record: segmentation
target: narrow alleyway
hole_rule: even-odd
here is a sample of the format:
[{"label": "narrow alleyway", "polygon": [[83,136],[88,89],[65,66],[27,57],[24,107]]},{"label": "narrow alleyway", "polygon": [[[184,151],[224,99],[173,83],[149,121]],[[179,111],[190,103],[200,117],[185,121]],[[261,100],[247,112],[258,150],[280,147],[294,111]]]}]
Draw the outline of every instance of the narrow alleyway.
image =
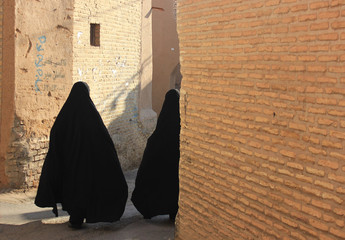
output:
[{"label": "narrow alleyway", "polygon": [[25,193],[19,192],[0,192],[0,240],[24,240],[28,239],[43,240],[48,239],[52,240],[57,239],[85,239],[90,240],[95,239],[106,240],[110,239],[115,240],[170,240],[174,239],[174,223],[170,221],[168,215],[156,217],[150,220],[144,220],[140,214],[131,203],[130,199],[134,186],[135,177],[137,170],[125,172],[125,175],[129,189],[129,196],[126,207],[125,212],[120,221],[112,223],[85,224],[84,228],[80,230],[75,230],[68,228],[67,223],[69,218],[66,212],[59,210],[60,217],[55,218],[50,208],[39,208],[34,205],[35,191],[30,191]]}]

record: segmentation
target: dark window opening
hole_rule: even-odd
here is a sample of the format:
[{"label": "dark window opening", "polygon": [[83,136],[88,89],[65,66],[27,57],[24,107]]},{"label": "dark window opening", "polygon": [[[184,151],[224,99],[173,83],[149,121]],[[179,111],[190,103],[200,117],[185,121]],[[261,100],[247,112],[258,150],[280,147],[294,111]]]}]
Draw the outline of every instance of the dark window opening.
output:
[{"label": "dark window opening", "polygon": [[100,46],[100,24],[90,24],[90,42],[91,46]]}]

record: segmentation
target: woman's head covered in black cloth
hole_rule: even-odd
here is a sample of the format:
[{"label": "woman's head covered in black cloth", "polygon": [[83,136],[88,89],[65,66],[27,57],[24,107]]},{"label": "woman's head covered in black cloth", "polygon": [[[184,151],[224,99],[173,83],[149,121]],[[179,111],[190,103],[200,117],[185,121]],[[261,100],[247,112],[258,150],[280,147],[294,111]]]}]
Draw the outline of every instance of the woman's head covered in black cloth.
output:
[{"label": "woman's head covered in black cloth", "polygon": [[170,123],[169,127],[178,128],[180,127],[179,102],[180,92],[176,89],[171,89],[166,93],[162,108],[158,118],[157,121],[156,129],[159,128],[157,129],[168,127],[164,125],[168,122]]},{"label": "woman's head covered in black cloth", "polygon": [[56,203],[61,203],[64,210],[68,211],[71,216],[78,213],[81,218],[86,218],[86,222],[110,222],[118,220],[122,216],[124,209],[128,194],[127,184],[124,177],[114,145],[108,132],[100,116],[89,95],[89,89],[87,84],[83,82],[77,82],[73,86],[69,95],[64,105],[60,111],[51,130],[50,135],[49,149],[43,166],[37,195],[35,200],[35,204],[40,207],[52,207],[57,216]]},{"label": "woman's head covered in black cloth", "polygon": [[81,81],[86,87],[89,93],[90,93],[90,89],[89,85],[85,82]]}]

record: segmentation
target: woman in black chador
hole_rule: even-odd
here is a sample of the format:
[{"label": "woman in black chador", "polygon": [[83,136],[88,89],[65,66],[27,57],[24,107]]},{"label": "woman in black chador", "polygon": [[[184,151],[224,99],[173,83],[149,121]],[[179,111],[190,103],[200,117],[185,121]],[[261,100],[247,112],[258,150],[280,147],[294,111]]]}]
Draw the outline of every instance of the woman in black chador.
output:
[{"label": "woman in black chador", "polygon": [[158,118],[156,128],[152,135],[149,137],[140,167],[139,167],[135,183],[135,187],[131,199],[134,205],[141,214],[147,219],[159,215],[169,214],[171,219],[175,219],[178,209],[178,201],[179,187],[178,170],[180,153],[179,148],[180,119],[179,106],[179,92],[174,89],[167,91],[161,112]]},{"label": "woman in black chador", "polygon": [[85,218],[87,223],[104,222],[111,222],[119,220],[123,213],[128,195],[128,189],[113,142],[102,120],[89,95],[89,90],[87,84],[82,82],[77,82],[74,85],[65,103],[57,117],[50,133],[50,138],[49,149],[43,166],[35,203],[38,207],[53,207],[53,212],[58,215],[56,204],[61,203],[63,209],[69,213],[70,217],[70,226],[76,228],[80,228]]}]

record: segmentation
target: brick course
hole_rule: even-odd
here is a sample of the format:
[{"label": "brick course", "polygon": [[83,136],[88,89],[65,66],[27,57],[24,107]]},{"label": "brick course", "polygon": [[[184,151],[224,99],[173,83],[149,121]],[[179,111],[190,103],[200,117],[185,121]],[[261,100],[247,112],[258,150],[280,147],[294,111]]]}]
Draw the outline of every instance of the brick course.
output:
[{"label": "brick course", "polygon": [[[75,2],[74,11],[73,40],[73,81],[86,81],[89,85],[91,90],[90,94],[105,123],[114,142],[123,168],[128,169],[137,166],[141,160],[142,155],[146,142],[146,137],[143,133],[142,127],[138,117],[138,100],[140,88],[141,50],[141,9],[142,5],[140,1],[106,1],[100,0],[95,3],[95,1],[89,1]],[[90,46],[90,24],[100,24],[100,47]]]},{"label": "brick course", "polygon": [[183,0],[178,2],[178,30],[180,43],[181,69],[183,77],[181,96],[181,123],[180,208],[177,220],[176,240],[210,239],[345,239],[344,221],[345,197],[343,184],[345,175],[344,108],[343,52],[345,44],[343,34],[344,10],[345,4],[341,1],[310,1],[303,3],[295,1],[239,1]]},{"label": "brick course", "polygon": [[[14,95],[14,109],[7,108],[14,112],[13,121],[6,118],[11,129],[1,129],[11,132],[7,140],[1,142],[0,161],[0,187],[9,187],[24,188],[37,187],[41,168],[48,149],[49,139],[49,132],[56,116],[64,103],[74,82],[79,81],[84,81],[88,83],[91,90],[90,94],[114,142],[123,168],[128,169],[135,167],[140,162],[147,138],[150,132],[144,131],[138,116],[138,98],[140,89],[141,59],[141,27],[142,3],[138,1],[88,1],[52,0],[43,2],[37,1],[18,1],[12,2],[8,0],[6,6],[10,6],[14,13],[7,13],[15,19],[8,20],[15,26],[14,49],[7,49],[15,56],[14,73],[6,80],[15,86]],[[100,46],[90,46],[90,24],[100,24]],[[0,105],[3,120],[5,115]],[[11,40],[14,32],[10,33]]]}]

